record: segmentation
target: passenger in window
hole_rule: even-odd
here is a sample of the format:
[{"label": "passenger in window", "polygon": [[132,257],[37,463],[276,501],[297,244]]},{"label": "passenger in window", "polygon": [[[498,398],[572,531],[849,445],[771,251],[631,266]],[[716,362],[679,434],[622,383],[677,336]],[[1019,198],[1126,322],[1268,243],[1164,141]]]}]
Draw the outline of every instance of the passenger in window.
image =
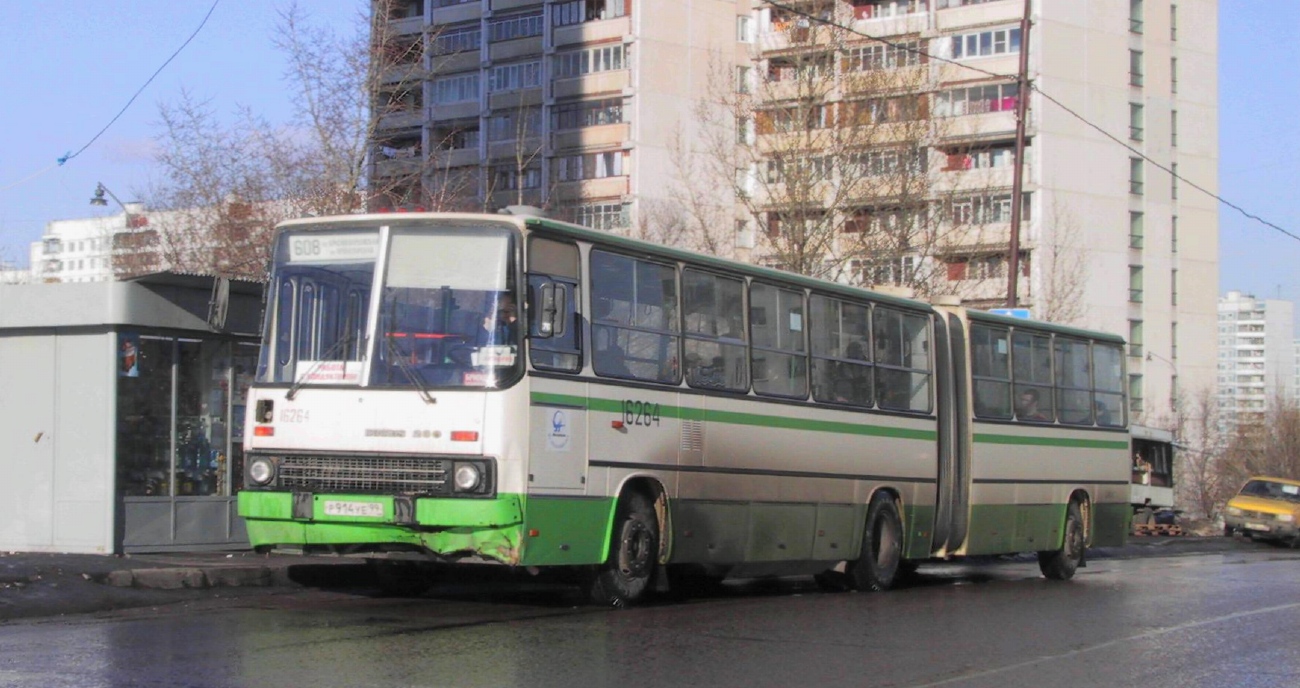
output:
[{"label": "passenger in window", "polygon": [[1096,400],[1094,403],[1094,408],[1097,425],[1111,425],[1111,418],[1109,410],[1105,404],[1101,400]]},{"label": "passenger in window", "polygon": [[1048,420],[1047,416],[1039,409],[1040,399],[1039,390],[1032,388],[1022,390],[1018,398],[1017,409],[1017,419],[1041,422]]}]

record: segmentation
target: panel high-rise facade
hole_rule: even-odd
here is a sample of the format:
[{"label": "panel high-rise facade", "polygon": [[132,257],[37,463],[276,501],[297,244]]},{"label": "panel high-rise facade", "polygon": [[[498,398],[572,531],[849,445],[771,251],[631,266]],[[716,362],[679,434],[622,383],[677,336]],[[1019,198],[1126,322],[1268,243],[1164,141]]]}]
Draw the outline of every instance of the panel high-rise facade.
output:
[{"label": "panel high-rise facade", "polygon": [[[1039,317],[1120,333],[1129,339],[1128,375],[1135,421],[1167,421],[1180,393],[1213,388],[1218,224],[1216,202],[1170,173],[1217,192],[1217,0],[1033,0],[1029,38],[1022,37],[1023,0],[410,0],[385,0],[376,30],[399,56],[375,94],[379,118],[371,180],[380,205],[493,210],[513,204],[541,205],[560,218],[867,286],[903,286],[921,295],[955,294],[976,307],[1004,304],[1010,264],[1018,263],[1017,300]],[[1019,250],[1010,250],[1019,61],[1028,47],[1028,81]]]}]

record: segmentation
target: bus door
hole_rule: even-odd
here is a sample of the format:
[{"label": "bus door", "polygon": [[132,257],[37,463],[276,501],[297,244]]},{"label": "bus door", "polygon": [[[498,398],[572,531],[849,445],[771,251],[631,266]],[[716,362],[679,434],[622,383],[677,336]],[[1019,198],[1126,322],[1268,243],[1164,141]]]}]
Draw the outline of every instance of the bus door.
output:
[{"label": "bus door", "polygon": [[955,314],[948,314],[946,320],[941,312],[936,319],[936,365],[939,370],[937,394],[938,428],[938,480],[936,496],[936,511],[932,552],[942,554],[959,549],[965,539],[968,526],[969,499],[970,425],[968,403],[968,368],[964,322]]}]

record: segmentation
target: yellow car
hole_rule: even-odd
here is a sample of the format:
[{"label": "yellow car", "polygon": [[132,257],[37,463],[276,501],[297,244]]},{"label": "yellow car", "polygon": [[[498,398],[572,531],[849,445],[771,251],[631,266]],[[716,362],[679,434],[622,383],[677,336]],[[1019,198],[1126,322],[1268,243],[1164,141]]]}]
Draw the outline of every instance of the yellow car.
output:
[{"label": "yellow car", "polygon": [[1297,526],[1300,519],[1300,481],[1289,479],[1260,476],[1251,478],[1227,504],[1225,515],[1224,535],[1230,536],[1235,532],[1240,532],[1252,538],[1282,541],[1289,541],[1294,546],[1300,545],[1300,531]]}]

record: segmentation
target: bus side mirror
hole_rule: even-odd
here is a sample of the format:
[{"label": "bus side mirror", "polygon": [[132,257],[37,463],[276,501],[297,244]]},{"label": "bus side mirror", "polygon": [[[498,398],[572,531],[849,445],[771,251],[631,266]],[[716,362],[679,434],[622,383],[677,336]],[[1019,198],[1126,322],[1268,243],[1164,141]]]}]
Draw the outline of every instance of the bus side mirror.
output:
[{"label": "bus side mirror", "polygon": [[546,338],[563,335],[565,327],[563,315],[566,311],[566,294],[564,289],[559,287],[555,283],[548,280],[539,285],[538,291],[540,300],[537,311],[536,331],[539,337]]}]

